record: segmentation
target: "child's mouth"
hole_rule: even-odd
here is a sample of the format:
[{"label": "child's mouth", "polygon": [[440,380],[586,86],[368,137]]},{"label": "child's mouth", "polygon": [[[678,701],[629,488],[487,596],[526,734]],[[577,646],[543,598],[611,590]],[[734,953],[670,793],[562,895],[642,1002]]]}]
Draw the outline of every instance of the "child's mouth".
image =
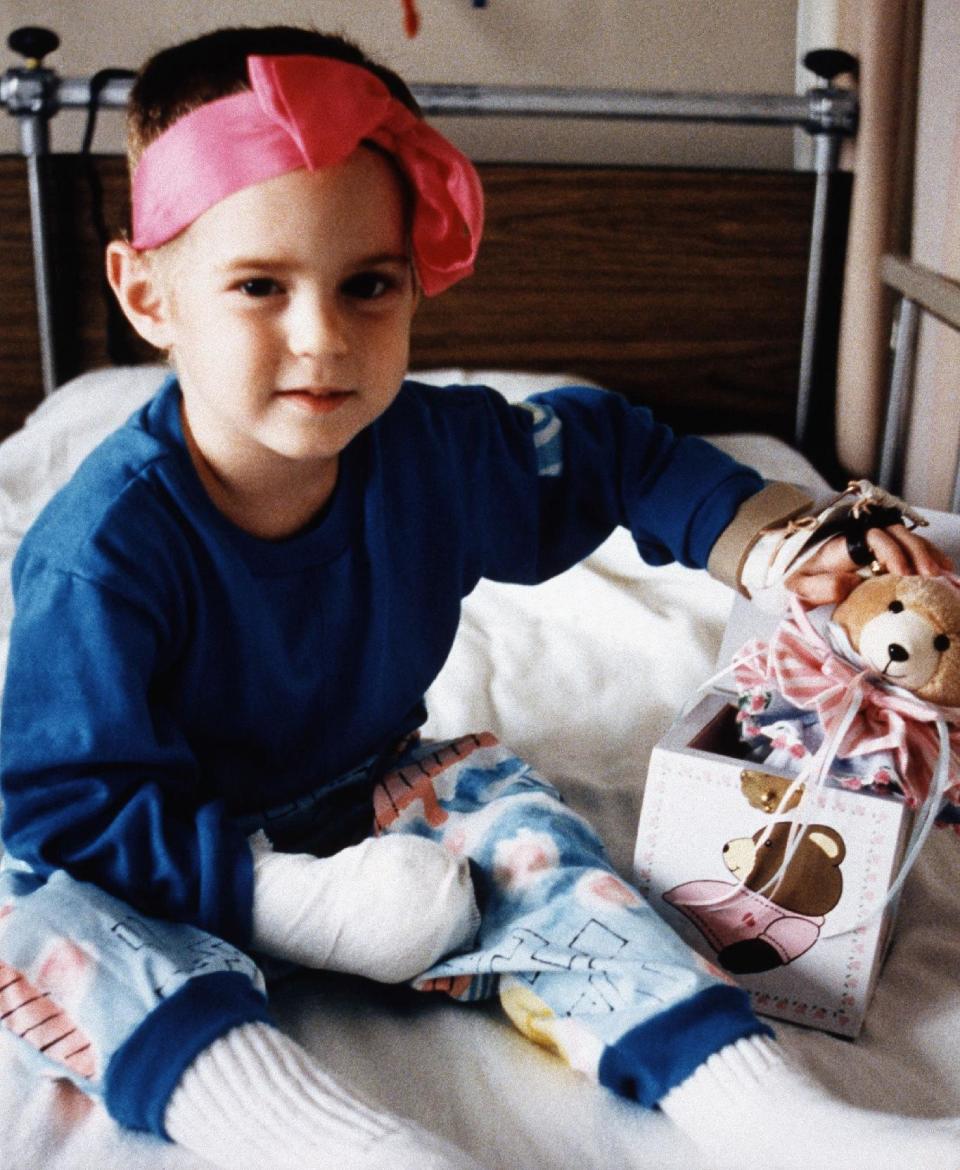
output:
[{"label": "child's mouth", "polygon": [[323,414],[332,413],[345,403],[352,395],[352,391],[336,389],[328,389],[299,388],[278,392],[281,398],[294,404],[302,410],[315,414]]}]

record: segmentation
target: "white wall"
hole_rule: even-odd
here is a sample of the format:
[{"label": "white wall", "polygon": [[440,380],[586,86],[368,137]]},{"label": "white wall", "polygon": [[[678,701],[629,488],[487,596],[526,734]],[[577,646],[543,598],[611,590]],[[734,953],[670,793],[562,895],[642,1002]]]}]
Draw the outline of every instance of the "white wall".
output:
[{"label": "white wall", "polygon": [[[925,0],[914,190],[913,259],[956,280],[960,280],[960,4],[955,0]],[[942,508],[949,506],[960,440],[960,337],[937,322],[927,318],[921,331],[914,391],[915,410],[908,462],[907,491],[916,502]]]},{"label": "white wall", "polygon": [[[164,45],[224,24],[311,22],[321,28],[344,32],[413,82],[477,82],[723,92],[792,93],[795,79],[796,0],[523,0],[489,0],[486,9],[474,9],[469,0],[419,0],[423,29],[413,41],[404,37],[401,0],[217,0],[188,4],[181,0],[0,0],[0,34],[25,24],[44,25],[58,31],[63,45],[49,60],[64,76],[85,76],[106,65],[133,67]],[[788,130],[554,122],[537,125],[523,120],[455,120],[442,128],[475,158],[647,162],[717,165],[791,166],[792,138]],[[61,114],[55,122],[54,148],[74,150],[81,134],[77,114]],[[120,149],[119,118],[106,117],[99,148]],[[0,151],[15,150],[17,138],[11,119],[0,113]],[[13,62],[12,53],[0,57],[4,68]]]}]

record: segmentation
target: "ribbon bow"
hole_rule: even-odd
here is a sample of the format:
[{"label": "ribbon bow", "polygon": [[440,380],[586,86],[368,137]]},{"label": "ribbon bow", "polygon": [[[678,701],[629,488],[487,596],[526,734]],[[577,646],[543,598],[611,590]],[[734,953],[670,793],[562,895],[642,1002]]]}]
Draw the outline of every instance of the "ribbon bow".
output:
[{"label": "ribbon bow", "polygon": [[252,89],[205,104],[181,118],[146,148],[132,179],[133,246],[141,250],[160,246],[177,235],[209,208],[240,189],[304,167],[311,171],[345,161],[362,142],[372,142],[394,157],[414,192],[411,232],[412,255],[422,289],[431,296],[471,274],[483,227],[483,196],[478,174],[464,155],[393,96],[382,81],[360,65],[314,56],[252,56],[247,61]]},{"label": "ribbon bow", "polygon": [[[733,665],[735,678],[743,690],[753,686],[774,687],[799,709],[816,710],[828,742],[847,725],[834,754],[848,758],[883,750],[894,752],[906,800],[913,806],[922,805],[927,798],[940,752],[937,722],[949,726],[950,757],[948,774],[955,777],[960,769],[960,709],[939,707],[883,682],[867,669],[860,669],[839,655],[815,628],[802,608],[796,603],[792,617],[782,620],[768,644],[755,640],[742,648]],[[960,782],[956,782],[946,791],[947,798],[954,803],[960,802]]]}]

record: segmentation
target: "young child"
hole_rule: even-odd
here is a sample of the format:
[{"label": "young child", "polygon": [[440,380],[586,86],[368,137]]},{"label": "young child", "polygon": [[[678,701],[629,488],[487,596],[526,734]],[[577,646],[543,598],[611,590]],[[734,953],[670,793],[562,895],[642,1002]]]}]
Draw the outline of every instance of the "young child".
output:
[{"label": "young child", "polygon": [[[292,963],[445,991],[464,1001],[497,994],[517,1026],[602,1084],[669,1115],[711,1157],[746,1165],[833,1165],[843,1149],[871,1167],[960,1167],[955,1125],[862,1114],[834,1101],[790,1065],[741,992],[694,955],[612,871],[597,838],[548,785],[486,734],[440,745],[418,743],[425,691],[447,658],[463,599],[482,577],[534,584],[578,562],[622,523],[647,560],[709,567],[731,583],[769,584],[766,564],[747,554],[760,533],[810,509],[802,493],[761,479],[700,440],[679,439],[613,394],[559,390],[514,408],[486,388],[436,390],[404,380],[416,302],[469,274],[483,223],[479,183],[468,161],[422,121],[404,83],[337,37],[277,28],[221,31],[161,53],[143,68],[130,102],[133,238],[109,246],[108,277],[130,321],[176,370],[152,400],[87,460],[26,536],[14,567],[16,609],[1,725],[5,860],[0,882],[3,1021],[31,1046],[38,1066],[100,1097],[120,1124],[172,1139],[221,1167],[453,1168],[474,1165],[464,1154],[355,1098],[270,1023],[261,971]],[[803,533],[805,564],[787,557],[795,585],[818,597],[841,591],[852,566],[841,537],[819,544]],[[938,552],[897,525],[867,536],[880,563],[930,574],[945,567]],[[518,842],[537,847],[522,882],[502,860]]]}]

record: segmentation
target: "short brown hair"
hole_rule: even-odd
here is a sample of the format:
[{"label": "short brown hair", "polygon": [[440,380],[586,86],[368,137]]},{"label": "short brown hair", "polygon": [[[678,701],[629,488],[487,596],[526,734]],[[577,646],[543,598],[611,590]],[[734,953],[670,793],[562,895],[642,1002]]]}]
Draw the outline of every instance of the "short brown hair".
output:
[{"label": "short brown hair", "polygon": [[364,67],[384,83],[392,95],[420,117],[419,107],[408,87],[397,74],[367,57],[360,48],[341,36],[293,26],[226,27],[160,51],[143,65],[131,90],[127,113],[127,156],[132,171],[145,148],[177,120],[202,105],[250,88],[246,62],[249,55],[308,55],[333,58]]}]

